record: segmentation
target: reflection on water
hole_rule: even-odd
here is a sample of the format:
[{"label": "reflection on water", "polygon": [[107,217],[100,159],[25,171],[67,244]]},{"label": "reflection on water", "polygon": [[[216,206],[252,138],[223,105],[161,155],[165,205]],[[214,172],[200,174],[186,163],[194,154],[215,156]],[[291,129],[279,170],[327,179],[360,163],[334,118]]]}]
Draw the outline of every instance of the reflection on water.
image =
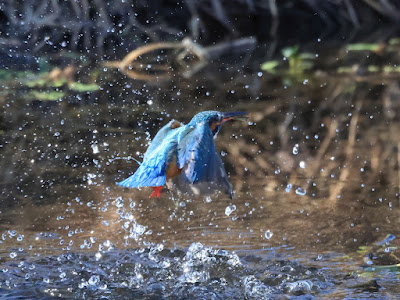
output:
[{"label": "reflection on water", "polygon": [[[4,295],[28,295],[33,288],[41,295],[73,297],[132,296],[145,298],[162,296],[252,299],[282,295],[318,294],[320,298],[366,297],[389,298],[400,293],[396,272],[383,271],[360,276],[367,252],[355,253],[362,247],[371,246],[389,234],[399,235],[399,183],[398,86],[394,79],[347,78],[320,73],[301,82],[282,83],[279,77],[259,72],[238,72],[227,69],[198,75],[190,80],[180,78],[151,83],[134,81],[109,72],[104,73],[100,92],[72,94],[60,102],[24,102],[16,96],[8,95],[3,104],[0,163],[1,173],[0,241],[2,266],[0,293]],[[207,198],[175,198],[165,190],[160,199],[148,199],[149,190],[129,190],[118,187],[114,183],[133,173],[150,139],[160,127],[173,117],[187,122],[197,111],[215,109],[223,111],[246,110],[252,113],[251,122],[225,124],[216,141],[237,194],[234,201],[219,195]],[[390,247],[399,243],[392,239]]]}]

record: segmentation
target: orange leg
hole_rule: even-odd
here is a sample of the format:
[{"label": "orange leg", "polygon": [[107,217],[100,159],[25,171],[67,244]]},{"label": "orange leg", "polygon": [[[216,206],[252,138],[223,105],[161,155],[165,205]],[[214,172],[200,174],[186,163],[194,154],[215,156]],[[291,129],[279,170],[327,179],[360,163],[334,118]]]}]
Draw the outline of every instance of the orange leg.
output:
[{"label": "orange leg", "polygon": [[158,186],[156,187],[151,187],[153,188],[153,192],[149,197],[149,198],[154,197],[160,198],[160,192],[163,187],[164,186]]}]

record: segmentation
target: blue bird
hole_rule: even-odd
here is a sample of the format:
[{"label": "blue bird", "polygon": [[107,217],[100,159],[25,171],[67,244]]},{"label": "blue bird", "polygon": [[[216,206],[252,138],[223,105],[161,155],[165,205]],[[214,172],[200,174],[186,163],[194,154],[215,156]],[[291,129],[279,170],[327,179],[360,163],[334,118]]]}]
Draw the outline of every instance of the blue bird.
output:
[{"label": "blue bird", "polygon": [[205,111],[196,114],[188,124],[184,125],[176,120],[172,120],[157,133],[144,155],[143,161],[133,175],[117,184],[121,186],[131,188],[137,188],[149,186],[153,187],[153,192],[150,197],[160,197],[160,191],[166,183],[169,188],[174,188],[184,193],[207,194],[219,190],[224,192],[233,198],[234,194],[221,159],[216,150],[214,139],[219,131],[222,124],[229,120],[234,119],[246,118],[247,113],[243,112],[234,112],[224,113],[216,111]]}]

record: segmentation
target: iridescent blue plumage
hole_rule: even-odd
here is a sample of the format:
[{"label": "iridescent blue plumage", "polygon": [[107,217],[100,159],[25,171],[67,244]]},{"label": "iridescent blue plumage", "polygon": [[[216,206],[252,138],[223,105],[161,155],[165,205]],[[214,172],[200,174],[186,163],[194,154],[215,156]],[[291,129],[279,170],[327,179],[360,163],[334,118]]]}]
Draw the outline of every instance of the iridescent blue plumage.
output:
[{"label": "iridescent blue plumage", "polygon": [[210,194],[216,190],[220,190],[226,193],[233,199],[233,192],[231,184],[229,182],[221,159],[215,148],[214,138],[218,132],[222,124],[226,121],[236,117],[244,116],[246,113],[241,112],[233,113],[223,113],[216,111],[207,111],[196,114],[187,125],[183,125],[173,119],[157,133],[145,154],[143,162],[132,176],[118,183],[121,186],[132,188],[137,188],[147,186],[153,186],[154,192],[151,196],[158,196],[163,185],[167,183],[170,187],[186,193],[204,194]]}]

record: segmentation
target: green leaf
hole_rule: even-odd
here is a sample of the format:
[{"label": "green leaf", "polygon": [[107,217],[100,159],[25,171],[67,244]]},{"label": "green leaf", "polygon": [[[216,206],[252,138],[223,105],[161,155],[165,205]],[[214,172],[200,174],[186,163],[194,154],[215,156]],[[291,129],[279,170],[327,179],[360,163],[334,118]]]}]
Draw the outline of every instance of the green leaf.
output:
[{"label": "green leaf", "polygon": [[377,66],[375,65],[371,65],[369,66],[368,67],[368,71],[371,72],[379,72],[380,70],[381,69]]},{"label": "green leaf", "polygon": [[400,45],[400,38],[391,38],[389,41],[389,45]]},{"label": "green leaf", "polygon": [[281,50],[282,55],[288,58],[292,57],[292,56],[296,55],[299,49],[299,46],[294,46],[290,47],[286,47]]},{"label": "green leaf", "polygon": [[279,65],[279,61],[275,60],[271,60],[273,61],[268,61],[262,64],[261,66],[261,70],[269,72],[274,72],[274,69]]},{"label": "green leaf", "polygon": [[379,44],[360,43],[359,43],[355,44],[352,44],[347,46],[347,50],[350,51],[376,51],[380,50],[382,46]]},{"label": "green leaf", "polygon": [[64,92],[52,91],[42,91],[44,92],[37,91],[33,91],[32,90],[31,95],[38,100],[45,101],[56,101],[63,97],[65,94]]},{"label": "green leaf", "polygon": [[305,69],[309,69],[313,68],[314,64],[313,62],[307,61],[302,61],[300,65],[298,66],[301,68],[305,70]]},{"label": "green leaf", "polygon": [[69,87],[71,90],[79,92],[91,92],[99,90],[99,86],[96,84],[87,84],[76,82],[74,82],[70,84]]},{"label": "green leaf", "polygon": [[337,73],[353,73],[355,72],[352,67],[345,66],[341,66],[343,67],[339,67],[337,70]]},{"label": "green leaf", "polygon": [[383,68],[383,72],[386,73],[396,72],[400,72],[400,67],[398,66],[394,67],[396,66],[384,66]]},{"label": "green leaf", "polygon": [[26,82],[25,85],[32,88],[37,87],[42,87],[46,85],[47,81],[44,79],[34,79],[36,80],[31,80]]},{"label": "green leaf", "polygon": [[314,60],[316,58],[314,54],[310,53],[306,53],[308,52],[299,54],[299,56],[301,59],[305,59]]}]

